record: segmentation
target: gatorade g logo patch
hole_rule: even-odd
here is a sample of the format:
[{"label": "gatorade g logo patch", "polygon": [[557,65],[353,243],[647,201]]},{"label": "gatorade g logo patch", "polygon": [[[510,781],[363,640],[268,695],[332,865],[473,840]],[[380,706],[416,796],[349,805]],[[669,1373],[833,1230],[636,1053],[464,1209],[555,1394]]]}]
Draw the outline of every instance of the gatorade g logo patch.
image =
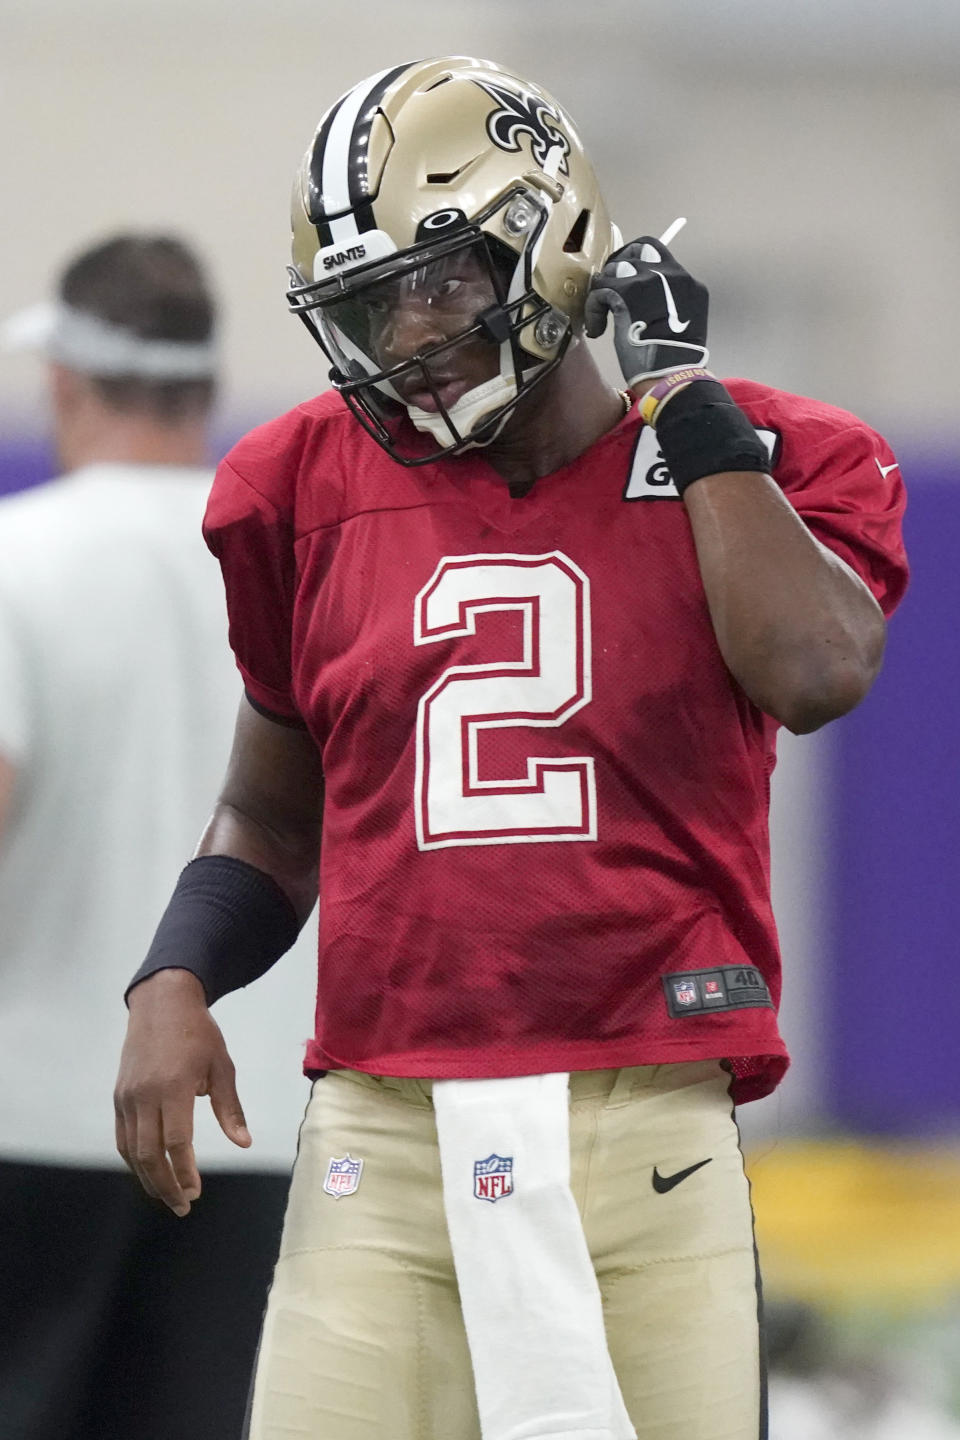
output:
[{"label": "gatorade g logo patch", "polygon": [[753,966],[743,965],[676,973],[662,977],[668,1011],[672,1018],[681,1018],[691,1015],[702,1015],[707,1012],[759,1007],[774,1008],[768,988],[760,972]]}]

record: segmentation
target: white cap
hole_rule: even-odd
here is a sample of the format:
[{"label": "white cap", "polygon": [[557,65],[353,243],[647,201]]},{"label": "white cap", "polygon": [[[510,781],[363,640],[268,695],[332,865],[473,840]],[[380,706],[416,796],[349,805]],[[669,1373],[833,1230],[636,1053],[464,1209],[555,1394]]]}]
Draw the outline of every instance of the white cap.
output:
[{"label": "white cap", "polygon": [[58,301],[35,304],[17,313],[0,325],[0,348],[7,350],[29,350],[80,372],[103,377],[135,376],[151,380],[168,381],[212,378],[216,368],[217,354],[214,342],[192,342],[146,339],[130,330]]}]

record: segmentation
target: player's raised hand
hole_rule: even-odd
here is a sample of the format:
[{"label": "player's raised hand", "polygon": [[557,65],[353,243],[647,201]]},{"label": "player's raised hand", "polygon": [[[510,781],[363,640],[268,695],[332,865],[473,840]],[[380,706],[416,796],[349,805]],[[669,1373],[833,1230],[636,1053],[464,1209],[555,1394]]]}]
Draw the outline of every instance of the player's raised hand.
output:
[{"label": "player's raised hand", "polygon": [[632,387],[681,366],[705,365],[708,357],[707,344],[708,290],[678,263],[662,241],[645,236],[627,244],[610,257],[600,274],[594,277],[585,305],[585,328],[587,336],[594,339],[605,331],[608,312],[613,316],[615,348],[625,381]]},{"label": "player's raised hand", "polygon": [[186,970],[169,969],[159,971],[133,988],[129,997],[129,1020],[114,1097],[117,1149],[150,1195],[161,1200],[178,1215],[185,1215],[202,1187],[192,1144],[194,1103],[197,1095],[208,1095],[220,1126],[232,1142],[246,1149],[251,1141],[235,1086],[235,1071],[221,1033],[208,1010],[203,988],[196,977]]}]

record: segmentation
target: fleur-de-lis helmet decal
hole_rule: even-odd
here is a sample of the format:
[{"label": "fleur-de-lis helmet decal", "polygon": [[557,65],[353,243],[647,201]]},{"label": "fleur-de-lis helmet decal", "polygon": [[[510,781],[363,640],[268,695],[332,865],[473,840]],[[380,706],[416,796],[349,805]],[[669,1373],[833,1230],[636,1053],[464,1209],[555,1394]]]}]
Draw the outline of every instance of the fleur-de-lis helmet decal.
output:
[{"label": "fleur-de-lis helmet decal", "polygon": [[502,107],[490,113],[487,120],[487,133],[495,145],[507,152],[520,151],[520,136],[525,134],[530,137],[532,157],[541,168],[546,165],[551,151],[560,146],[561,157],[554,173],[567,174],[570,142],[560,124],[559,116],[541,99],[526,91],[515,92],[488,81],[475,82]]}]

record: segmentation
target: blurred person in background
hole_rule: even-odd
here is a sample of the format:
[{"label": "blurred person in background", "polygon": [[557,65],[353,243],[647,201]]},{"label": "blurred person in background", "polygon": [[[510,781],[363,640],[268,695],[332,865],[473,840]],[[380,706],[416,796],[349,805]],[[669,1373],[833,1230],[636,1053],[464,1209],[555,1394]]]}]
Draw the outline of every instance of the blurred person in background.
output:
[{"label": "blurred person in background", "polygon": [[168,1210],[146,1198],[119,1162],[107,1113],[124,1010],[117,1000],[133,950],[146,944],[167,895],[212,806],[241,691],[235,669],[225,658],[227,616],[199,531],[211,480],[208,427],[217,384],[214,299],[201,265],[185,243],[162,234],[120,234],[77,255],[62,273],[56,304],[32,308],[7,324],[6,341],[40,350],[46,358],[61,478],[0,502],[0,1241],[0,1430],[5,1440],[235,1440],[268,1280],[277,1245],[298,1112],[291,1086],[276,1083],[264,1058],[291,1044],[284,1070],[295,1064],[303,997],[285,980],[265,1001],[273,1034],[253,1041],[240,1014],[230,1039],[259,1093],[251,1127],[259,1144],[241,1173],[237,1150],[197,1116],[210,1176],[196,1226],[178,1228]]},{"label": "blurred person in background", "polygon": [[[274,964],[321,895],[317,1029],[305,1059],[313,1084],[260,1349],[247,1430],[253,1440],[462,1440],[551,1439],[754,1440],[766,1430],[757,1269],[749,1194],[731,1106],[772,1092],[788,1065],[776,1018],[781,971],[769,890],[767,806],[778,724],[806,734],[847,712],[866,695],[882,663],[885,622],[906,586],[899,467],[886,442],[853,415],[746,380],[719,381],[706,370],[707,292],[651,235],[622,246],[572,121],[544,90],[486,61],[452,56],[395,67],[358,83],[331,106],[310,143],[294,188],[292,303],[327,354],[335,388],[242,439],[219,468],[204,524],[225,579],[233,645],[247,688],[220,802],[128,990],[130,1015],[116,1092],[119,1149],[149,1190],[185,1216],[201,1190],[190,1134],[195,1095],[222,1071],[222,1039],[207,1007]],[[604,380],[588,343],[612,316],[624,390]]]},{"label": "blurred person in background", "polygon": [[765,1329],[769,1367],[770,1440],[960,1440],[960,1424],[909,1383],[909,1372],[894,1364],[881,1345],[843,1340],[842,1332],[812,1305],[782,1299],[767,1305]]}]

